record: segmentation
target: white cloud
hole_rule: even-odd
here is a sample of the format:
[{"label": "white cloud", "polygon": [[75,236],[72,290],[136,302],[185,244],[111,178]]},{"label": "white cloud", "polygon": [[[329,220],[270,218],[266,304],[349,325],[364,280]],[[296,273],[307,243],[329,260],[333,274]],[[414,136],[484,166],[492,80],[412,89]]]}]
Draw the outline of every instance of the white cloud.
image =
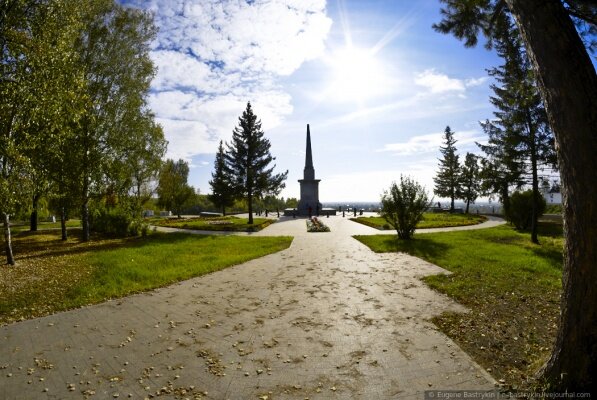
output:
[{"label": "white cloud", "polygon": [[438,94],[441,93],[453,92],[463,94],[466,90],[466,88],[471,87],[478,86],[484,83],[488,79],[485,77],[464,79],[450,78],[448,75],[438,72],[434,69],[429,69],[417,74],[414,81],[417,85],[425,87],[432,93]]},{"label": "white cloud", "polygon": [[446,75],[441,73],[437,73],[434,69],[429,69],[417,74],[415,81],[416,84],[427,88],[433,93],[441,93],[453,91],[460,92],[465,92],[465,87],[464,82],[458,79],[450,78]]},{"label": "white cloud", "polygon": [[441,144],[442,140],[442,133],[437,134],[433,134],[423,135],[412,137],[407,142],[385,144],[383,148],[377,151],[390,152],[394,153],[397,155],[408,155],[420,153],[425,153],[437,150]]},{"label": "white cloud", "polygon": [[485,83],[488,79],[488,77],[482,77],[478,78],[470,78],[465,80],[465,85],[466,87],[470,87],[479,86]]},{"label": "white cloud", "polygon": [[280,124],[292,111],[291,98],[277,83],[278,78],[292,74],[305,62],[321,55],[332,21],[326,15],[326,0],[256,0],[252,2],[209,0],[121,0],[124,4],[153,11],[159,31],[151,56],[159,70],[152,85],[151,106],[163,126],[169,143],[168,156],[189,159],[193,154],[215,152],[219,139],[228,139],[247,101],[251,101],[256,113],[262,120],[264,129],[270,129]]},{"label": "white cloud", "polygon": [[[238,117],[245,108],[248,94],[244,93],[232,93],[211,97],[202,97],[176,90],[172,90],[153,93],[149,98],[151,109],[158,111],[157,120],[163,127],[169,142],[167,157],[180,158],[188,160],[194,155],[201,153],[215,153],[220,140],[226,141],[230,139],[232,132],[238,121]],[[290,95],[279,91],[264,91],[252,94],[253,98],[252,105],[255,112],[262,120],[264,130],[270,129],[280,124],[283,116],[291,113]]]},{"label": "white cloud", "polygon": [[[385,144],[383,148],[378,150],[380,152],[391,152],[397,155],[410,155],[437,152],[443,141],[443,132],[438,132],[436,133],[428,134],[410,137],[406,142],[402,142]],[[454,136],[457,140],[456,147],[470,144],[484,140],[485,136],[474,130],[467,131],[463,131],[455,132]]]}]

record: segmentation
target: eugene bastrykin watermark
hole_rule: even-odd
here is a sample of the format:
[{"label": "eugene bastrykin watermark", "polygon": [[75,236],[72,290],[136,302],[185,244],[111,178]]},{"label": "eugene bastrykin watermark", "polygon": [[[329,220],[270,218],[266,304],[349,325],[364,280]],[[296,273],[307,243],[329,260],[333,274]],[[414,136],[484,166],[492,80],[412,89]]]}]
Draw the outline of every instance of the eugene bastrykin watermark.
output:
[{"label": "eugene bastrykin watermark", "polygon": [[452,400],[465,399],[481,399],[485,400],[500,399],[591,399],[591,393],[585,392],[525,392],[507,393],[496,391],[472,390],[429,390],[424,393],[424,400],[448,399]]}]

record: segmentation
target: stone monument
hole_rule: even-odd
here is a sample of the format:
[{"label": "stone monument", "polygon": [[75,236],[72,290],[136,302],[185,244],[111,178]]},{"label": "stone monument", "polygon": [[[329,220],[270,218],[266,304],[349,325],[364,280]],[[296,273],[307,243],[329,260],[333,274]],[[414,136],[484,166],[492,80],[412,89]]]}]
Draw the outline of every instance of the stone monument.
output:
[{"label": "stone monument", "polygon": [[336,215],[336,209],[328,208],[322,208],[322,205],[319,201],[319,179],[315,179],[315,173],[313,165],[310,131],[310,127],[307,123],[306,153],[303,179],[297,180],[300,184],[300,200],[297,208],[288,208],[284,210],[284,216],[292,216],[294,219],[298,216],[325,216]]},{"label": "stone monument", "polygon": [[322,207],[319,201],[319,184],[320,180],[315,179],[315,173],[313,165],[311,143],[309,123],[307,125],[306,154],[304,172],[304,178],[298,181],[300,184],[300,200],[298,206],[298,215],[308,215],[310,214],[314,216],[320,214]]}]

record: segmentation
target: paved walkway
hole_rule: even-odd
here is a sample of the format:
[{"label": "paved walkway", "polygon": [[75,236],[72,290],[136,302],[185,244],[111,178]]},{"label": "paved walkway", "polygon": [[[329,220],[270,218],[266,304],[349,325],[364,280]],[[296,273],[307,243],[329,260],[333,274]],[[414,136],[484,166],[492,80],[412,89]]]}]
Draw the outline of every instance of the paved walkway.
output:
[{"label": "paved walkway", "polygon": [[158,290],[0,328],[0,399],[151,398],[270,399],[423,399],[422,391],[432,389],[491,389],[494,381],[456,345],[428,322],[429,318],[445,311],[467,311],[448,298],[429,289],[418,279],[422,276],[444,272],[441,268],[405,254],[375,254],[349,235],[379,232],[337,216],[324,219],[333,231],[329,233],[306,233],[304,219],[281,221],[254,235],[294,235],[295,239],[289,249],[221,271]]}]

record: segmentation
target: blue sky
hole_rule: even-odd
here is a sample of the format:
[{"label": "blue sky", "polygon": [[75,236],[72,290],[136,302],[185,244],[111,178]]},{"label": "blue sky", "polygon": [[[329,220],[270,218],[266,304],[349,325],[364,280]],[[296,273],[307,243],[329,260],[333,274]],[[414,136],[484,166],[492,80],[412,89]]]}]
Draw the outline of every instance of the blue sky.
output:
[{"label": "blue sky", "polygon": [[436,33],[430,26],[440,20],[438,0],[403,1],[271,0],[267,1],[155,0],[125,0],[126,4],[154,11],[160,32],[151,53],[159,71],[152,85],[150,104],[169,141],[168,157],[185,159],[191,163],[190,183],[206,194],[219,139],[228,140],[247,101],[251,102],[271,143],[278,170],[290,170],[283,197],[298,197],[304,162],[306,123],[311,126],[315,170],[320,182],[320,201],[378,201],[382,191],[402,174],[412,176],[432,192],[442,132],[449,124],[458,140],[457,147],[463,158],[466,151],[478,152],[474,142],[486,140],[478,121],[493,117],[486,69],[500,64],[499,58],[482,47],[467,49],[453,37]]}]

